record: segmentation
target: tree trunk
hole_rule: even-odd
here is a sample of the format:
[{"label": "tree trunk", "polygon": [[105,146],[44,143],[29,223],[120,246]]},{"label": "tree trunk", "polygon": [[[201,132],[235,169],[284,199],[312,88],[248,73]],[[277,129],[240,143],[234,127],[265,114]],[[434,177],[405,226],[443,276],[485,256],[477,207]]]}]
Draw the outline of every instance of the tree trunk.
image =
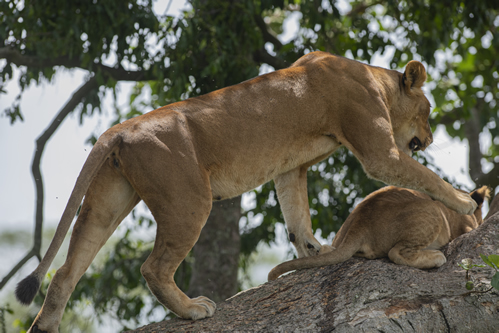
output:
[{"label": "tree trunk", "polygon": [[[494,289],[481,293],[469,292],[465,289],[466,275],[464,270],[457,266],[463,258],[472,258],[477,265],[481,262],[479,254],[499,254],[499,214],[495,214],[477,229],[460,237],[445,247],[443,251],[447,258],[447,263],[440,268],[426,271],[394,264],[387,259],[369,260],[361,258],[352,258],[341,264],[319,268],[298,271],[252,289],[240,293],[224,302],[219,303],[214,318],[197,321],[190,321],[177,318],[143,327],[131,332],[299,332],[303,331],[318,332],[425,332],[497,332],[499,327],[499,292]],[[474,268],[471,275],[477,286],[488,290],[490,280],[495,271],[487,265],[483,268]]]},{"label": "tree trunk", "polygon": [[213,208],[206,224],[202,231],[200,237],[193,250],[194,263],[189,289],[187,293],[190,297],[205,296],[216,302],[220,302],[235,294],[238,289],[238,282],[237,278],[240,247],[239,222],[241,215],[241,196],[231,199],[213,203]]}]

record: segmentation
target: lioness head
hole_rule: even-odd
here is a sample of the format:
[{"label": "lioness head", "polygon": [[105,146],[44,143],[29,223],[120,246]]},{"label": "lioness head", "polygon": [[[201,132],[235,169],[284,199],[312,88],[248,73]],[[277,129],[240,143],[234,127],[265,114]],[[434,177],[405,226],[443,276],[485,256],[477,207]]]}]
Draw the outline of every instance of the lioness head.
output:
[{"label": "lioness head", "polygon": [[433,139],[430,126],[428,120],[430,112],[430,105],[421,88],[426,80],[427,76],[423,64],[417,61],[410,61],[407,65],[404,73],[400,78],[400,99],[392,106],[392,125],[394,133],[394,137],[398,148],[408,155],[412,155],[414,151],[424,150],[432,143]]}]

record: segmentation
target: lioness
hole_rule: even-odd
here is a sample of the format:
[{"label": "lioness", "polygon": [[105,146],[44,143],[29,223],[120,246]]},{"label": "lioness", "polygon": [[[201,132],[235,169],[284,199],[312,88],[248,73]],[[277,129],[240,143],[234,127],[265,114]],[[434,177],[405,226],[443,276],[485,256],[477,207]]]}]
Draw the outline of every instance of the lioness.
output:
[{"label": "lioness", "polygon": [[331,246],[323,245],[318,256],[297,259],[285,262],[272,269],[268,276],[268,281],[277,279],[280,275],[292,270],[337,264],[345,261],[353,256],[375,259],[388,256],[394,263],[424,269],[428,269],[442,266],[446,261],[444,254],[438,249],[459,236],[476,228],[482,224],[482,202],[489,199],[489,189],[485,186],[472,192],[471,196],[479,205],[472,216],[459,214],[437,201],[433,201],[430,196],[417,191],[391,186],[387,186],[368,195],[352,212],[346,220],[334,238]]},{"label": "lioness", "polygon": [[216,304],[205,297],[190,299],[175,285],[173,277],[177,268],[196,242],[210,212],[212,201],[233,197],[273,179],[290,237],[300,257],[316,255],[322,247],[312,234],[307,194],[306,173],[308,167],[322,160],[343,144],[356,156],[369,176],[390,184],[420,190],[461,213],[472,214],[477,206],[469,195],[461,193],[409,156],[414,150],[423,150],[433,141],[428,119],[431,107],[421,88],[426,79],[425,67],[418,61],[409,61],[404,74],[321,52],[315,52],[303,56],[289,68],[273,72],[202,96],[171,104],[112,127],[99,138],[84,164],[54,237],[45,256],[35,271],[18,284],[16,295],[23,304],[30,304],[69,228],[81,201],[86,197],[73,230],[66,262],[56,273],[51,283],[43,306],[34,322],[32,331],[56,332],[66,303],[77,282],[88,267],[96,254],[123,219],[141,199],[145,201],[157,223],[157,235],[153,251],[141,268],[150,290],[162,304],[182,318],[198,319],[213,316]]}]

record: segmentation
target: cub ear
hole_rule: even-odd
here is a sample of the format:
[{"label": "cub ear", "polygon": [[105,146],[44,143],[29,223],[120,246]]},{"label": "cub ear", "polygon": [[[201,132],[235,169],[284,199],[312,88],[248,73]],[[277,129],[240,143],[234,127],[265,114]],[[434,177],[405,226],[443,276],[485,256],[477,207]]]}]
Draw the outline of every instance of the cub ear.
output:
[{"label": "cub ear", "polygon": [[427,78],[426,71],[423,64],[419,61],[411,60],[407,65],[405,71],[403,75],[403,82],[406,92],[410,94],[412,88],[421,88],[426,80]]}]

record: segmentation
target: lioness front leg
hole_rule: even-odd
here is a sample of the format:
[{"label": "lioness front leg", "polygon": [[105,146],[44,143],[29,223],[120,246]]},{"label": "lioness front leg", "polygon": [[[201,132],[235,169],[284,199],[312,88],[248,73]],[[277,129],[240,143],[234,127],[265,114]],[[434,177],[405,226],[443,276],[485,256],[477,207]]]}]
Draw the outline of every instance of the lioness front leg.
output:
[{"label": "lioness front leg", "polygon": [[[361,163],[366,173],[371,177],[391,185],[417,190],[427,194],[434,199],[440,201],[448,207],[462,214],[472,215],[476,209],[477,205],[475,201],[467,194],[458,191],[432,171],[415,160],[398,148],[390,130],[390,125],[386,119],[378,118],[371,122],[356,123],[358,132],[370,133],[376,130],[376,135],[372,135],[374,139],[370,139],[360,140],[354,136],[350,137],[347,135],[344,141],[344,145],[354,154]],[[348,123],[345,128],[350,127]]]},{"label": "lioness front leg", "polygon": [[465,214],[472,215],[476,209],[477,205],[475,201],[467,194],[456,190],[432,171],[416,161],[401,151],[394,147],[394,151],[383,158],[380,156],[371,156],[368,162],[363,163],[366,171],[370,176],[391,185],[414,189],[425,193],[434,199],[440,201],[445,205],[461,214]]},{"label": "lioness front leg", "polygon": [[318,254],[321,248],[320,244],[315,238],[312,231],[308,199],[307,186],[307,168],[303,166],[280,175],[274,179],[276,189],[278,198],[281,208],[288,230],[289,238],[297,250],[299,258]]}]

